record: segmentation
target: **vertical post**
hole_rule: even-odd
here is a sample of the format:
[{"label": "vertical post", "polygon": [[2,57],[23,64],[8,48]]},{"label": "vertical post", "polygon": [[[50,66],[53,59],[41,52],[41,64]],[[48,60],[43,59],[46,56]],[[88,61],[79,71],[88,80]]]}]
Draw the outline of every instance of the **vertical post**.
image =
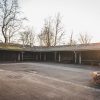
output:
[{"label": "vertical post", "polygon": [[61,55],[59,51],[59,56],[58,61],[61,62]]},{"label": "vertical post", "polygon": [[77,61],[77,54],[74,50],[74,62],[76,65]]},{"label": "vertical post", "polygon": [[38,55],[36,55],[36,61],[38,61]]},{"label": "vertical post", "polygon": [[41,60],[41,51],[40,53],[40,62]]},{"label": "vertical post", "polygon": [[18,55],[18,61],[20,61],[20,52]]},{"label": "vertical post", "polygon": [[81,51],[79,54],[79,64],[81,64]]},{"label": "vertical post", "polygon": [[34,52],[33,54],[32,58],[33,56],[33,62],[34,60]]},{"label": "vertical post", "polygon": [[54,59],[56,63],[56,58],[57,52],[54,52]]},{"label": "vertical post", "polygon": [[44,55],[44,61],[46,61],[46,52]]},{"label": "vertical post", "polygon": [[22,57],[22,62],[23,60],[23,54],[24,52],[21,53]]}]

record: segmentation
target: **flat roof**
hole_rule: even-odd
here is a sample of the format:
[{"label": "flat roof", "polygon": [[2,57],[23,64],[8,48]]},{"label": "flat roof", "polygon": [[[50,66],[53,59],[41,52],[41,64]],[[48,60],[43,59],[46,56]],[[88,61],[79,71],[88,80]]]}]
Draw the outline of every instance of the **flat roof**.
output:
[{"label": "flat roof", "polygon": [[0,50],[4,50],[17,51],[24,51],[39,52],[45,52],[60,51],[81,51],[96,50],[100,50],[100,43],[96,43],[86,44],[79,44],[70,46],[70,45],[55,46],[47,47],[43,46],[45,47],[39,46],[35,46],[31,47],[27,45],[23,46],[24,45],[9,43],[11,44],[7,43],[9,44],[1,43],[0,44]]}]

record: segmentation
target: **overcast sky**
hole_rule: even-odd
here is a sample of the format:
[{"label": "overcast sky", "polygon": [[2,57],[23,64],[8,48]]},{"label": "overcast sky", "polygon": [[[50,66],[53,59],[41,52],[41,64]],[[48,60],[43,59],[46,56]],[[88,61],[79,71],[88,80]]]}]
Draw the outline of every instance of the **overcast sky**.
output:
[{"label": "overcast sky", "polygon": [[85,33],[87,33],[93,37],[92,40],[94,42],[100,42],[100,0],[20,0],[20,5],[25,17],[27,17],[29,20],[29,22],[27,22],[27,25],[29,25],[33,26],[35,31],[38,33],[40,30],[43,24],[45,18],[49,18],[47,17],[52,16],[54,17],[59,11],[62,17],[62,22],[64,26],[65,31],[68,37],[70,33],[73,29],[73,31],[76,38],[80,32]]}]

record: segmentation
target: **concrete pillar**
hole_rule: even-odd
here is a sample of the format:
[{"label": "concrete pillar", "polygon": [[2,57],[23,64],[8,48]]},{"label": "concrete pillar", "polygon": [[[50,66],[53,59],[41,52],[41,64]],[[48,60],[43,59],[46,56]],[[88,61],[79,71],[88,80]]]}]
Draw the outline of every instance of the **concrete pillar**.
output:
[{"label": "concrete pillar", "polygon": [[59,51],[59,55],[58,58],[59,56],[58,61],[61,62],[61,55]]},{"label": "concrete pillar", "polygon": [[40,62],[41,60],[41,51],[40,53]]},{"label": "concrete pillar", "polygon": [[81,64],[81,51],[79,54],[79,64]]},{"label": "concrete pillar", "polygon": [[33,62],[35,60],[34,56],[34,52],[33,54],[32,58],[33,56]]},{"label": "concrete pillar", "polygon": [[23,59],[23,54],[24,52],[21,53],[22,58],[22,62],[24,58]]},{"label": "concrete pillar", "polygon": [[44,55],[44,61],[46,61],[46,52]]},{"label": "concrete pillar", "polygon": [[54,60],[56,63],[56,60],[57,52],[54,52]]},{"label": "concrete pillar", "polygon": [[76,65],[77,61],[77,54],[74,50],[74,62]]},{"label": "concrete pillar", "polygon": [[20,61],[20,52],[18,55],[18,61]]},{"label": "concrete pillar", "polygon": [[38,55],[36,55],[36,61],[38,61]]}]

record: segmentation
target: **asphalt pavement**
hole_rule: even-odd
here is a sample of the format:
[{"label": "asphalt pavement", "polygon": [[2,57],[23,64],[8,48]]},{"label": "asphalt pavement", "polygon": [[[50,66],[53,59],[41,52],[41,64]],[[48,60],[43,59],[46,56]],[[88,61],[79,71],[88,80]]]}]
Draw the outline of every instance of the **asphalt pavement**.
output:
[{"label": "asphalt pavement", "polygon": [[4,63],[0,64],[0,100],[100,100],[100,85],[98,85],[94,84],[92,79],[91,74],[94,71],[100,71],[99,65],[98,67],[94,66],[79,65],[67,64],[48,63],[44,63],[34,62],[32,63]]}]

